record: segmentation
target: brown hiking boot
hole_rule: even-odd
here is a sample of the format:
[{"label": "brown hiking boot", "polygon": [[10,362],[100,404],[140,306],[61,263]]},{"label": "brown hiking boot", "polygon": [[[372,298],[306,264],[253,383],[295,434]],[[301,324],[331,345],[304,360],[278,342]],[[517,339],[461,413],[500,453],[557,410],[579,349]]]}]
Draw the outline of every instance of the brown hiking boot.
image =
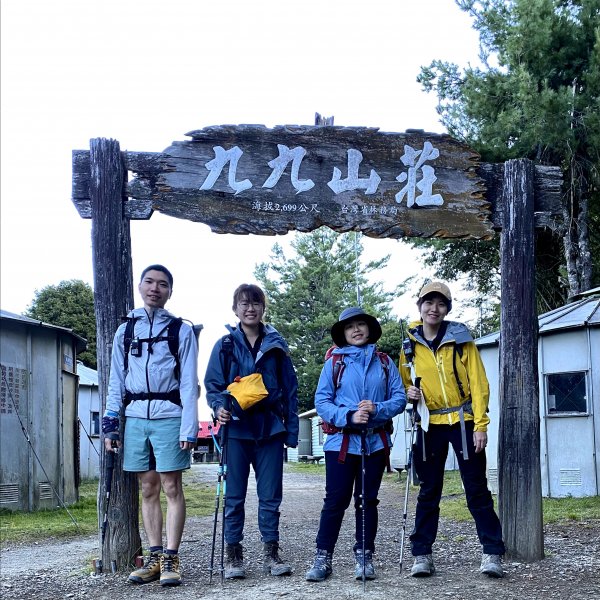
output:
[{"label": "brown hiking boot", "polygon": [[161,572],[160,560],[161,556],[159,553],[151,553],[144,557],[144,562],[143,566],[133,571],[128,578],[129,582],[141,584],[148,583],[159,579]]},{"label": "brown hiking boot", "polygon": [[178,555],[168,554],[165,553],[160,556],[160,586],[173,586],[180,585],[182,581],[179,557]]},{"label": "brown hiking boot", "polygon": [[263,569],[264,573],[278,576],[291,574],[292,570],[291,565],[285,562],[279,555],[279,545],[277,541],[265,543],[263,547]]},{"label": "brown hiking boot", "polygon": [[228,579],[245,578],[246,574],[243,562],[243,549],[240,543],[234,544],[226,544],[226,559],[224,567],[224,578]]}]

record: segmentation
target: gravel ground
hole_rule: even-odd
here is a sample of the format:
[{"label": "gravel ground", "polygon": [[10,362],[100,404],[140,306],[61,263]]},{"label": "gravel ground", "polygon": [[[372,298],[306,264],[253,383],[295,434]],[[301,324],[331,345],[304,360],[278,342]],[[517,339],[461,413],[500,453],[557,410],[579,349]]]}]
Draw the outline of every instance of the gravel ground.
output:
[{"label": "gravel ground", "polygon": [[[248,575],[246,579],[221,582],[218,572],[209,585],[209,569],[213,516],[188,519],[181,549],[184,583],[177,588],[163,589],[157,582],[141,586],[128,584],[124,573],[91,576],[91,558],[98,555],[98,540],[96,536],[69,542],[53,541],[27,546],[2,547],[0,563],[0,595],[8,600],[49,600],[94,598],[110,600],[176,597],[180,600],[204,599],[253,600],[285,597],[290,599],[363,598],[362,582],[353,579],[353,520],[347,512],[334,558],[334,574],[323,583],[309,583],[304,580],[304,573],[311,563],[325,480],[321,474],[292,472],[286,468],[284,479],[284,500],[281,511],[281,554],[295,566],[293,575],[278,578],[262,574],[260,560],[261,545],[256,525],[256,504],[254,488],[249,489],[244,544]],[[380,522],[375,559],[377,579],[366,584],[365,596],[371,598],[409,597],[413,600],[451,598],[457,600],[491,598],[495,600],[586,599],[600,598],[600,520],[574,524],[548,526],[545,530],[546,559],[532,564],[505,562],[506,578],[495,581],[479,574],[480,549],[473,522],[461,523],[442,520],[435,549],[436,575],[426,579],[411,578],[408,574],[412,560],[406,552],[403,573],[399,573],[399,550],[404,485],[398,486],[396,474],[386,476],[380,496]],[[216,482],[216,465],[193,465],[193,477],[201,484]],[[415,501],[413,493],[409,505],[409,512]],[[406,534],[411,528],[410,514]]]}]

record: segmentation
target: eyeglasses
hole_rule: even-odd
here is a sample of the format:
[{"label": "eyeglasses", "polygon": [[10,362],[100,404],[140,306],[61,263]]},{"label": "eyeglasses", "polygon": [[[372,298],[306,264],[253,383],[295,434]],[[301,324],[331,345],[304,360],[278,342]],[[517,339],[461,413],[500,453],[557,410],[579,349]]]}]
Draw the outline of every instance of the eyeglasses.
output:
[{"label": "eyeglasses", "polygon": [[259,302],[254,302],[250,303],[246,302],[238,302],[237,307],[243,310],[246,310],[251,307],[252,308],[256,310],[260,309],[263,305]]}]

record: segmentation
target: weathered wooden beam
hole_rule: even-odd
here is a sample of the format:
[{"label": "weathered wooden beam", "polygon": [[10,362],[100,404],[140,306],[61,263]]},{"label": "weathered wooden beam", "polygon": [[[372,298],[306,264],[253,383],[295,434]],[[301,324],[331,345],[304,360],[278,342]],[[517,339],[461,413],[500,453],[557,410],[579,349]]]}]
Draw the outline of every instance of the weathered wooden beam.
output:
[{"label": "weathered wooden beam", "polygon": [[[90,194],[90,151],[84,150],[73,150],[72,155],[72,201],[81,217],[87,219],[92,218]],[[158,174],[166,169],[166,165],[161,160],[162,155],[158,153],[138,152],[122,152],[122,158],[126,170],[135,173],[139,170],[143,175],[143,181],[153,182]],[[138,199],[130,194],[127,188],[127,180],[125,178],[123,190],[123,214],[130,220],[146,220],[150,218],[153,211],[152,202],[146,198]]]},{"label": "weathered wooden beam", "polygon": [[[99,138],[90,140],[89,165],[89,185],[92,223],[92,243],[94,274],[94,301],[97,329],[97,354],[99,389],[102,414],[105,408],[111,359],[113,336],[123,317],[133,306],[133,292],[129,219],[123,215],[123,193],[126,171],[118,141]],[[138,523],[138,485],[135,473],[124,472],[120,466],[114,469],[107,530],[104,546],[101,550],[105,566],[112,560],[116,560],[118,569],[130,568],[132,559],[138,552],[141,544]],[[106,510],[106,482],[102,476],[100,482],[99,507],[100,515]],[[106,456],[102,436],[101,473],[105,473]],[[116,455],[115,462],[121,464],[121,455]]]},{"label": "weathered wooden beam", "polygon": [[540,432],[537,345],[538,329],[535,296],[534,189],[533,165],[530,161],[522,159],[505,162],[502,195],[501,276],[500,372],[499,393],[500,413],[498,455],[499,509],[508,556],[529,562],[543,559],[543,535],[540,455]]},{"label": "weathered wooden beam", "polygon": [[[124,204],[125,215],[146,217],[155,209],[171,216],[207,223],[215,232],[276,234],[295,229],[306,232],[325,224],[338,231],[358,230],[375,237],[431,236],[487,238],[493,234],[488,203],[482,197],[482,182],[474,170],[479,155],[449,136],[413,131],[402,134],[383,133],[374,128],[284,126],[268,129],[262,126],[219,126],[190,132],[191,141],[175,142],[161,154],[127,153],[126,166],[137,174],[128,185],[127,196],[142,203],[135,205]],[[73,156],[73,201],[82,216],[89,218],[85,154],[77,150]],[[206,165],[215,159],[217,148],[237,149],[244,155],[235,165],[232,178],[230,161],[207,189],[206,182],[211,169]],[[434,195],[422,176],[418,182],[414,171],[427,169],[433,160],[435,164],[435,195],[443,206],[426,205],[423,198]],[[288,160],[271,183],[282,147],[294,152],[304,150],[302,157]],[[244,182],[253,189],[236,189],[231,179]],[[361,154],[351,171],[351,152]],[[412,185],[412,198],[407,190]]]},{"label": "weathered wooden beam", "polygon": [[[555,230],[560,228],[562,221],[562,204],[561,200],[562,172],[560,168],[542,165],[534,165],[534,213],[535,227],[548,227]],[[485,181],[486,193],[486,198],[492,206],[492,220],[496,229],[501,231],[503,216],[502,205],[502,199],[505,163],[481,163],[478,168],[478,175]]]},{"label": "weathered wooden beam", "polygon": [[[127,186],[124,214],[130,219],[148,219],[155,209],[174,217],[207,223],[214,232],[276,234],[291,230],[308,231],[325,224],[337,231],[357,230],[373,237],[405,237],[488,238],[501,228],[502,213],[498,195],[502,185],[504,165],[478,163],[478,154],[448,136],[411,130],[403,134],[379,132],[376,128],[281,126],[271,129],[260,126],[217,126],[187,133],[193,139],[174,143],[162,153],[126,152],[124,158],[127,169],[135,174]],[[407,206],[407,197],[397,201],[397,195],[405,184],[396,179],[405,173],[406,147],[423,150],[425,142],[432,144],[441,155],[430,163],[437,179],[432,185],[432,193],[442,195],[443,206]],[[536,226],[557,228],[562,217],[560,199],[561,172],[559,168],[535,166]],[[362,154],[359,178],[366,179],[373,169],[381,179],[376,192],[368,194],[361,188],[336,193],[328,186],[335,168],[339,168],[343,179],[347,173],[349,148],[359,149]],[[274,170],[270,161],[277,158],[280,144],[292,149],[300,146],[306,150],[296,178],[314,183],[313,187],[300,193],[292,180],[290,163],[272,187],[264,187]],[[74,151],[72,200],[82,217],[89,218],[89,156],[87,151]],[[250,182],[251,188],[236,192],[231,186],[230,163],[208,189],[201,189],[206,184],[217,147],[242,149],[234,177],[237,182]]]}]

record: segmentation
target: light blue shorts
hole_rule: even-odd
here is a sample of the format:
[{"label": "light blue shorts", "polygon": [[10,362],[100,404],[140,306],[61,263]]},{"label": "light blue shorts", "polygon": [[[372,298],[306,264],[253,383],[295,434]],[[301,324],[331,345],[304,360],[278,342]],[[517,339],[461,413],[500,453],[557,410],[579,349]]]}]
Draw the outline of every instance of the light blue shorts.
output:
[{"label": "light blue shorts", "polygon": [[127,417],[125,424],[125,428],[123,448],[123,470],[131,472],[142,472],[153,470],[160,472],[178,471],[190,468],[191,458],[191,450],[181,450],[179,443],[181,418],[146,419]]}]

